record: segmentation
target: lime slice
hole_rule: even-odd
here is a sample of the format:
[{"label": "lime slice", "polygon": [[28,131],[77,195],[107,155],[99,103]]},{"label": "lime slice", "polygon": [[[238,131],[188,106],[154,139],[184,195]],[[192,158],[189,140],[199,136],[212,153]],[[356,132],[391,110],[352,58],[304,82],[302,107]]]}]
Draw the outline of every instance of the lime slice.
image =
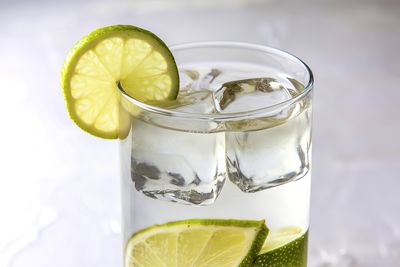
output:
[{"label": "lime slice", "polygon": [[172,266],[177,267],[242,267],[251,266],[267,235],[268,231],[263,221],[222,220],[204,219],[191,220],[172,222],[161,225],[157,225],[140,231],[134,234],[127,243],[125,259],[125,267],[168,267]]},{"label": "lime slice", "polygon": [[262,267],[266,266],[271,267],[307,267],[307,250],[308,232],[304,233],[300,227],[288,227],[287,228],[283,228],[275,232],[270,233],[256,259],[254,267]]},{"label": "lime slice", "polygon": [[127,94],[141,101],[175,99],[179,88],[179,80],[177,68],[172,54],[162,40],[150,32],[133,26],[125,25],[116,25],[97,29],[81,39],[71,50],[64,64],[61,72],[62,78],[62,86],[67,106],[70,116],[80,128],[99,137],[112,139],[118,137],[119,131],[125,127],[120,125],[121,120],[127,124],[126,115],[122,116],[118,113],[125,111],[120,106],[120,92],[118,88],[119,82]]}]

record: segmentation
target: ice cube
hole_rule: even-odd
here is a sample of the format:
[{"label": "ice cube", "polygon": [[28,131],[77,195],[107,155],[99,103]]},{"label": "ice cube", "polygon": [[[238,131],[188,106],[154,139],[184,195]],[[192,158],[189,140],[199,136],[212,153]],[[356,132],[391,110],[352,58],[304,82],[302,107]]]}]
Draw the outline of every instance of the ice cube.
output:
[{"label": "ice cube", "polygon": [[210,91],[220,88],[222,82],[218,80],[218,77],[220,77],[222,73],[222,71],[218,69],[213,68],[200,80],[199,84],[199,88],[203,89],[212,90]]},{"label": "ice cube", "polygon": [[[309,168],[311,140],[309,100],[305,97],[302,101],[282,109],[273,110],[254,118],[246,118],[230,121],[223,124],[226,135],[226,163],[230,180],[238,186],[243,192],[254,192],[279,185],[302,177],[308,172]],[[255,78],[228,82],[223,84],[222,88],[213,93],[214,102],[216,110],[221,113],[231,113],[249,111],[267,107],[283,102],[297,95],[297,88],[287,88],[273,78]],[[291,81],[293,86],[297,85]]]},{"label": "ice cube", "polygon": [[195,88],[200,76],[200,74],[197,70],[189,69],[184,69],[179,72],[180,83],[180,87],[182,91],[182,89]]},{"label": "ice cube", "polygon": [[176,104],[173,106],[171,106],[168,108],[180,111],[191,113],[209,114],[215,112],[215,108],[213,102],[212,92],[208,90],[204,89],[195,90],[191,89],[186,89],[180,91],[176,100]]},{"label": "ice cube", "polygon": [[221,113],[230,113],[254,110],[274,105],[289,99],[292,97],[288,91],[278,82],[272,78],[256,78],[252,79],[246,79],[224,83],[220,89],[213,93],[213,97],[216,110]]},{"label": "ice cube", "polygon": [[[291,118],[283,120],[277,119],[272,119],[268,128],[262,128],[263,125],[261,120],[261,126],[253,125],[251,126],[258,130],[248,132],[241,130],[226,132],[226,159],[229,179],[239,187],[243,192],[254,192],[277,186],[295,180],[300,179],[308,173],[310,165],[311,149],[310,114],[310,109],[305,109],[295,108],[296,112]],[[247,125],[242,129],[250,129]],[[253,123],[257,123],[256,119]]]},{"label": "ice cube", "polygon": [[[184,69],[182,72],[187,75],[188,79],[189,77],[191,81],[195,81],[198,80],[200,75],[198,71],[196,70],[188,69]],[[180,75],[180,79],[182,80],[182,75]]]},{"label": "ice cube", "polygon": [[201,68],[195,70],[189,67],[180,69],[180,86],[181,90],[188,90],[186,89],[195,90],[207,90],[212,91],[220,88],[223,82],[218,79],[222,73],[219,69],[211,68],[213,69],[205,68]]},{"label": "ice cube", "polygon": [[[202,114],[208,114],[215,113],[216,111],[213,103],[212,92],[204,89],[202,90],[191,89],[184,89],[180,90],[177,99],[173,100],[153,101],[148,103],[155,106],[167,109],[172,113],[176,111],[187,113],[192,115],[196,113],[199,117]],[[152,123],[152,124],[162,128],[174,129],[179,131],[198,132],[214,132],[219,126],[219,122],[211,120],[201,120],[194,122],[191,116],[173,116],[175,115],[168,116],[160,115],[158,113],[143,111],[138,115],[141,119]]]},{"label": "ice cube", "polygon": [[140,120],[134,120],[132,130],[131,171],[131,177],[136,190],[151,198],[187,204],[202,205],[207,205],[213,203],[218,196],[221,190],[225,180],[225,166],[223,157],[219,156],[224,154],[223,133],[193,133],[163,128]]}]

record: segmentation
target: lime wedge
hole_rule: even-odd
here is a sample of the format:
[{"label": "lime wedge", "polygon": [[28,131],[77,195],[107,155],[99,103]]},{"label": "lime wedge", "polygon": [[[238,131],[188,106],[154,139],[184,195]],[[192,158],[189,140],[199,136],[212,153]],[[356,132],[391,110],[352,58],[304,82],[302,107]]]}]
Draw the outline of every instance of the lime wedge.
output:
[{"label": "lime wedge", "polygon": [[242,267],[251,266],[267,235],[268,231],[263,221],[221,220],[203,219],[172,222],[161,225],[156,225],[133,234],[127,244],[125,258],[125,267],[168,267],[172,266],[177,267]]},{"label": "lime wedge", "polygon": [[288,227],[287,228],[283,228],[275,232],[271,232],[264,244],[255,261],[254,267],[306,267],[307,265],[307,248],[308,232],[304,233],[300,227]]},{"label": "lime wedge", "polygon": [[173,56],[162,40],[150,32],[130,25],[116,25],[97,29],[81,39],[71,50],[65,61],[61,72],[62,78],[62,86],[65,99],[70,116],[80,128],[98,137],[113,139],[118,137],[121,128],[120,121],[126,122],[126,116],[120,116],[119,112],[125,112],[120,107],[120,92],[118,88],[119,82],[127,94],[141,101],[175,99],[179,88],[179,80],[177,68]]}]

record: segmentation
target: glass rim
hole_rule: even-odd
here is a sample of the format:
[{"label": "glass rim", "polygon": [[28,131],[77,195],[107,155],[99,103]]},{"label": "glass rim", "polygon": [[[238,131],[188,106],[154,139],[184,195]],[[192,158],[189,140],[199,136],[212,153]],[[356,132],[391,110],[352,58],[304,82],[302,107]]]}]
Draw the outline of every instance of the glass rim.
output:
[{"label": "glass rim", "polygon": [[308,75],[308,81],[303,91],[298,95],[276,104],[260,108],[238,112],[226,113],[198,113],[173,110],[144,103],[130,96],[124,91],[122,87],[118,86],[122,96],[135,105],[146,111],[163,116],[173,117],[196,120],[207,120],[216,121],[237,120],[262,116],[263,114],[282,109],[300,101],[310,93],[313,89],[314,80],[312,71],[304,61],[288,52],[275,48],[259,44],[231,41],[207,41],[203,42],[192,42],[179,44],[169,47],[172,53],[176,51],[195,48],[215,47],[239,48],[257,50],[272,53],[293,59],[303,66]]}]

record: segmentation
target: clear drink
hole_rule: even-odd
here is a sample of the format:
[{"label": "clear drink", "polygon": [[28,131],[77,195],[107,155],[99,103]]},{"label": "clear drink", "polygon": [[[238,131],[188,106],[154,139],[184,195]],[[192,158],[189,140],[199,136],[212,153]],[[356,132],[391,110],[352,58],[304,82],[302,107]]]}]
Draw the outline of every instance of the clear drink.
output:
[{"label": "clear drink", "polygon": [[[179,94],[176,100],[145,104],[123,95],[122,108],[130,112],[129,133],[121,142],[123,225],[124,241],[128,250],[130,242],[142,233],[147,233],[169,222],[194,220],[204,227],[214,220],[224,220],[224,226],[264,220],[269,232],[262,244],[245,263],[242,259],[234,260],[230,248],[220,248],[226,243],[235,243],[228,233],[218,247],[224,255],[212,256],[203,248],[211,245],[211,241],[201,241],[200,237],[194,240],[205,245],[192,260],[182,259],[184,252],[178,243],[183,232],[175,233],[177,241],[173,242],[156,231],[153,238],[163,245],[150,251],[149,246],[132,254],[124,260],[127,266],[240,266],[307,266],[307,238],[309,223],[309,208],[311,173],[311,116],[312,76],[307,66],[298,59],[281,51],[260,46],[234,43],[204,43],[175,47],[173,51],[179,68],[181,81]],[[148,265],[143,265],[144,257],[151,254],[156,259]],[[174,251],[167,261],[162,258],[169,251]],[[196,242],[189,242],[185,248],[192,246],[195,252]],[[174,245],[174,249],[164,248]]]}]

